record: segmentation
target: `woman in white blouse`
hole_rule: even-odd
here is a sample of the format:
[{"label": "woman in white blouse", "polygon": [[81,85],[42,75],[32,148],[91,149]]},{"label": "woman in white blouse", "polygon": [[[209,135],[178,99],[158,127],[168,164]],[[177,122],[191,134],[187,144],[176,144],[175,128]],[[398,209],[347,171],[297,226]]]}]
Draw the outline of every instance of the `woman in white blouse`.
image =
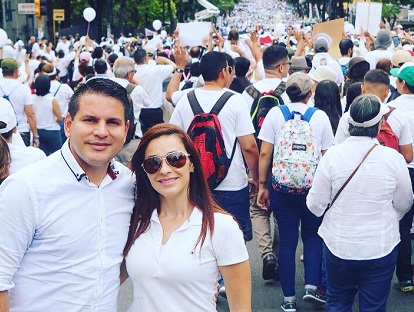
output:
[{"label": "woman in white blouse", "polygon": [[132,169],[136,176],[135,199],[135,208],[132,216],[128,240],[125,249],[126,268],[134,289],[134,299],[129,311],[151,312],[156,311],[180,312],[185,311],[211,312],[216,310],[217,283],[221,273],[224,279],[230,311],[251,311],[251,277],[247,251],[245,246],[242,232],[234,219],[215,203],[204,178],[199,157],[188,135],[178,127],[170,124],[160,124],[151,128],[145,133],[139,146],[131,161]]},{"label": "woman in white blouse", "polygon": [[[403,156],[393,149],[380,145],[376,137],[383,121],[383,115],[388,111],[388,107],[382,105],[377,97],[370,95],[361,95],[355,99],[350,108],[349,131],[351,136],[342,143],[330,148],[319,163],[312,186],[307,197],[308,209],[317,216],[321,216],[325,213],[323,221],[317,233],[324,239],[328,290],[327,311],[352,311],[352,306],[355,295],[359,292],[359,311],[386,311],[387,301],[397,257],[397,246],[400,240],[399,231],[399,221],[410,208],[413,201],[413,194],[409,174]],[[339,195],[333,205],[326,211],[328,205],[367,153],[375,145],[350,181]]]}]

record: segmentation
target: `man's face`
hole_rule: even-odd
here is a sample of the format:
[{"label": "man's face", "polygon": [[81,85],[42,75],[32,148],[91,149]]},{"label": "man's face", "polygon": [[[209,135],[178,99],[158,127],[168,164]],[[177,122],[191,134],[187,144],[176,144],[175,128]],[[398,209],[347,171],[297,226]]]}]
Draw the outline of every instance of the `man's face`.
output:
[{"label": "man's face", "polygon": [[121,149],[125,141],[126,135],[129,127],[129,123],[125,123],[124,108],[122,102],[115,98],[100,94],[94,93],[85,93],[79,100],[79,110],[73,118],[68,114],[65,120],[65,133],[69,138],[70,150],[81,167],[87,174],[93,170],[107,168],[110,161]]}]

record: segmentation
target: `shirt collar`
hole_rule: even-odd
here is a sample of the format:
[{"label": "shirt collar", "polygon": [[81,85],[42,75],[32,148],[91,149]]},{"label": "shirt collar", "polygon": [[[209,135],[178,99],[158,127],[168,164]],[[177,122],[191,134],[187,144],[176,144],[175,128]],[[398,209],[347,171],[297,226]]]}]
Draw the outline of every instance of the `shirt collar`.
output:
[{"label": "shirt collar", "polygon": [[351,136],[347,138],[346,137],[346,141],[355,142],[371,142],[372,144],[377,143],[375,144],[380,144],[377,138],[372,138],[365,136]]},{"label": "shirt collar", "polygon": [[[60,150],[62,158],[77,180],[79,183],[84,177],[87,178],[87,175],[78,163],[70,150],[69,145],[69,139],[67,139]],[[109,164],[108,166],[107,173],[109,177],[113,180],[115,180],[119,174],[119,172],[115,167],[115,163],[113,159],[112,159]]]},{"label": "shirt collar", "polygon": [[[187,221],[186,220],[180,228],[181,230],[185,225],[185,228],[192,226],[200,226],[202,223],[202,219],[203,215],[200,209],[196,207],[195,206]],[[160,224],[158,213],[157,209],[154,209],[152,213],[151,220],[152,221],[154,221]]]}]

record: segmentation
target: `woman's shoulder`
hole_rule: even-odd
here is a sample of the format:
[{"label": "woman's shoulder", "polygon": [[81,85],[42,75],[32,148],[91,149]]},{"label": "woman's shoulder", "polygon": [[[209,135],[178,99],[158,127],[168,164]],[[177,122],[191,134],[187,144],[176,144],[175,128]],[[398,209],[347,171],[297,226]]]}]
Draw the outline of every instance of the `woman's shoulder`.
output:
[{"label": "woman's shoulder", "polygon": [[237,226],[238,228],[238,225],[234,218],[230,214],[219,212],[215,212],[214,215],[214,228],[217,229],[221,229],[228,228],[229,225],[233,224]]}]

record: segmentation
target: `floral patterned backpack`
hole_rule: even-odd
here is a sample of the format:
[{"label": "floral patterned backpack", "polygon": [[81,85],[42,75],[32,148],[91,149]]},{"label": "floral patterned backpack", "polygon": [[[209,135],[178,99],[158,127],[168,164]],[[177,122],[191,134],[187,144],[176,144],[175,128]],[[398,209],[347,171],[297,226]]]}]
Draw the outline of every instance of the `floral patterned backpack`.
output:
[{"label": "floral patterned backpack", "polygon": [[319,156],[315,144],[315,135],[313,130],[309,123],[312,116],[317,109],[313,107],[309,107],[303,116],[300,112],[290,112],[289,108],[284,104],[279,106],[284,116],[285,122],[275,140],[272,173],[272,185],[274,189],[285,193],[294,194],[306,194],[311,187],[318,162],[319,162]]}]

